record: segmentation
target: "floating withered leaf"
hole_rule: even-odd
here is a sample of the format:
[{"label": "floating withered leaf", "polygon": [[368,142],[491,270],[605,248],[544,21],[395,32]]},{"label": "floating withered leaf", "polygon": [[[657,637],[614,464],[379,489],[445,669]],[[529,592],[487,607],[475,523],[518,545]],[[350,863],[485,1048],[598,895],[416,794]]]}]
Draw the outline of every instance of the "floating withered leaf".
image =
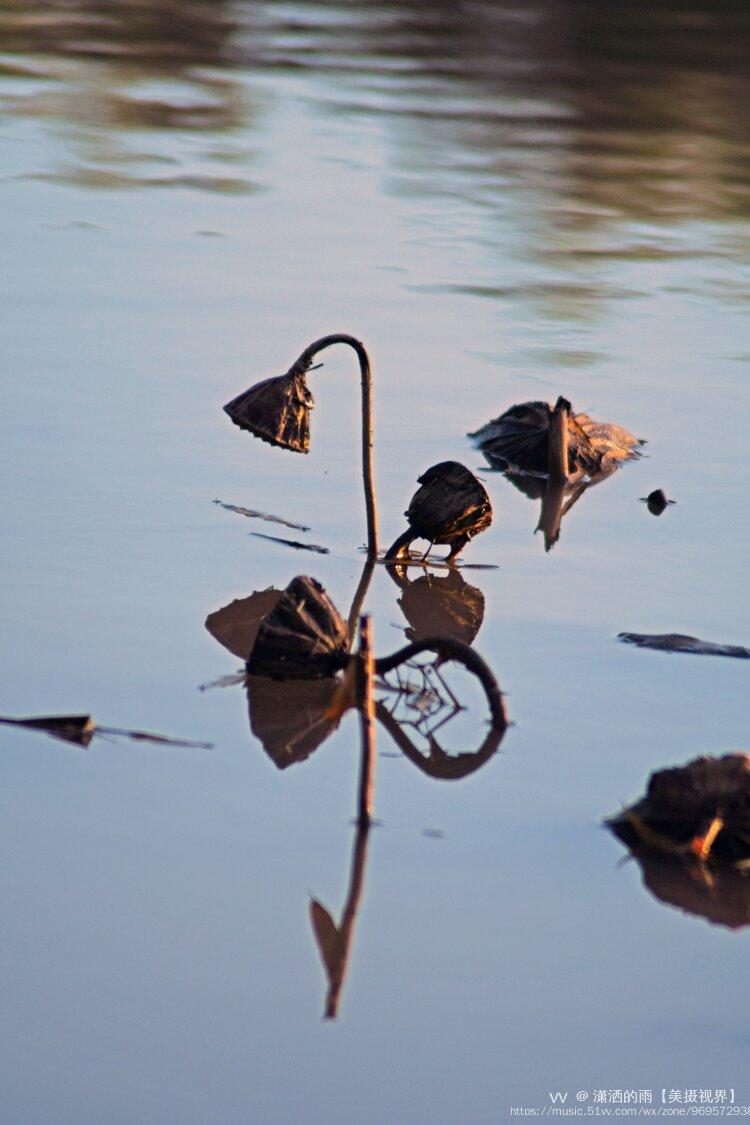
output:
[{"label": "floating withered leaf", "polygon": [[618,634],[618,639],[637,646],[664,652],[724,656],[745,659],[750,658],[750,648],[737,645],[726,645],[703,641],[697,638],[679,634],[645,635],[634,633],[625,632]]},{"label": "floating withered leaf", "polygon": [[315,679],[333,676],[349,663],[347,625],[319,583],[308,576],[298,576],[292,580],[260,626],[247,663],[247,670],[250,675],[275,677],[281,679]]},{"label": "floating withered leaf", "polygon": [[207,742],[177,739],[144,731],[106,727],[96,724],[90,715],[74,715],[70,716],[47,716],[18,719],[0,716],[0,724],[18,726],[42,731],[52,737],[76,744],[87,748],[95,736],[99,735],[186,748],[213,749],[213,744]]},{"label": "floating withered leaf", "polygon": [[463,465],[454,461],[445,461],[432,466],[417,479],[421,486],[414,495],[405,514],[410,527],[399,536],[386,553],[386,560],[396,560],[407,551],[413,539],[422,538],[433,544],[449,544],[451,548],[447,559],[452,560],[472,538],[489,527],[492,521],[492,508],[487,491],[475,475]]},{"label": "floating withered leaf", "polygon": [[[515,405],[478,430],[467,435],[484,454],[490,467],[498,471],[517,471],[547,476],[549,464],[548,435],[555,410],[548,402],[534,401]],[[644,443],[626,429],[611,423],[598,423],[585,414],[574,414],[571,407],[568,418],[568,476],[574,476],[578,474],[592,476],[604,469],[615,467],[622,462],[638,456],[637,446]]]},{"label": "floating withered leaf", "polygon": [[244,507],[223,502],[218,499],[214,499],[214,504],[234,513],[250,518],[254,518],[269,522],[273,522],[291,529],[303,531],[304,532],[312,529],[307,525],[302,525],[271,514],[262,512]]},{"label": "floating withered leaf", "polygon": [[274,587],[261,591],[257,591],[245,598],[236,600],[208,615],[205,622],[206,630],[230,652],[246,661],[252,649],[261,622],[274,608],[282,592]]},{"label": "floating withered leaf", "polygon": [[322,554],[330,554],[330,549],[320,545],[291,540],[258,532],[248,533],[254,537],[260,538],[285,545],[300,550],[305,550]]},{"label": "floating withered leaf", "polygon": [[269,444],[297,452],[308,453],[310,440],[310,411],[314,406],[314,399],[307,386],[304,367],[294,365],[285,375],[269,378],[253,386],[228,403],[223,408],[234,424]]},{"label": "floating withered leaf", "polygon": [[311,680],[278,680],[260,676],[246,676],[246,686],[251,730],[275,765],[281,770],[307,759],[338,727],[341,716],[335,705],[340,682],[334,678]]},{"label": "floating withered leaf", "polygon": [[746,866],[750,860],[750,754],[735,753],[719,757],[701,757],[682,766],[660,770],[650,776],[645,797],[605,823],[628,847],[644,848],[662,855],[721,864]]},{"label": "floating withered leaf", "polygon": [[0,717],[0,724],[18,726],[42,731],[52,737],[86,747],[90,744],[96,731],[96,727],[90,715],[67,715],[63,716],[48,716],[21,718]]},{"label": "floating withered leaf", "polygon": [[409,624],[405,634],[410,641],[418,641],[431,636],[444,635],[468,645],[472,644],[481,626],[484,617],[485,601],[482,591],[466,582],[458,569],[452,568],[445,575],[425,574],[413,581],[409,580],[406,568],[395,565],[388,565],[388,572],[401,590],[399,605]]},{"label": "floating withered leaf", "polygon": [[652,515],[659,516],[664,512],[669,505],[673,505],[677,502],[668,498],[662,489],[655,489],[645,497],[640,497],[641,501],[645,502],[649,511]]}]

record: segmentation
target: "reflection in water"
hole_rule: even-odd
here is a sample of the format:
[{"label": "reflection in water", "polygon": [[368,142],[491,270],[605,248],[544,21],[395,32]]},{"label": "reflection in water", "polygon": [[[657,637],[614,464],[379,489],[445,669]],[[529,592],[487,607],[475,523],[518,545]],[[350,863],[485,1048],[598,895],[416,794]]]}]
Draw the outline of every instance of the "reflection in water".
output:
[{"label": "reflection in water", "polygon": [[[732,0],[659,0],[632,3],[534,0],[523,6],[504,0],[492,4],[396,3],[386,6],[364,0],[351,6],[264,4],[265,26],[256,39],[242,38],[253,60],[283,68],[326,70],[340,80],[329,95],[339,110],[391,118],[400,147],[395,157],[410,174],[406,190],[467,195],[483,206],[502,207],[510,189],[528,190],[529,169],[548,187],[557,216],[572,227],[603,226],[613,214],[644,220],[741,216],[746,212],[750,173],[748,133],[750,12]],[[598,256],[638,254],[638,247],[607,242],[591,251]],[[551,245],[550,255],[567,254],[566,246]],[[582,308],[591,300],[584,296],[574,298]]]},{"label": "reflection in water", "polygon": [[342,913],[340,925],[337,927],[328,911],[314,898],[310,904],[310,915],[313,931],[328,979],[329,985],[325,1005],[325,1019],[337,1019],[341,994],[348,966],[357,916],[363,891],[368,842],[369,826],[360,824],[356,832],[351,860],[349,886],[346,901]]},{"label": "reflection in water", "polygon": [[247,676],[245,680],[251,732],[261,743],[267,754],[279,769],[304,761],[337,729],[342,712],[336,706],[339,683],[334,679],[302,680],[279,680],[257,676]]},{"label": "reflection in water", "polygon": [[[209,615],[205,626],[226,648],[239,655],[251,648],[250,664],[273,674],[245,676],[251,730],[279,770],[306,760],[337,729],[341,716],[353,706],[360,710],[361,749],[359,820],[352,856],[349,889],[339,926],[321,903],[314,899],[309,907],[312,927],[328,980],[325,1019],[337,1018],[364,886],[365,867],[373,801],[375,742],[368,734],[373,683],[372,661],[366,687],[360,683],[368,619],[362,618],[360,653],[350,659],[344,678],[336,675],[342,656],[352,650],[352,628],[363,605],[376,562],[371,556],[365,565],[346,625],[318,583],[302,576],[293,580],[282,594],[272,589],[251,595]],[[422,636],[412,623],[413,643],[373,663],[379,678],[378,691],[389,700],[375,702],[374,715],[409,760],[428,776],[455,781],[477,771],[495,754],[508,727],[501,692],[489,667],[462,639],[473,640],[481,623],[484,601],[481,592],[469,586],[457,570],[440,579],[427,575],[411,584],[401,568],[391,567],[390,572],[413,606],[414,617],[430,635]],[[467,709],[446,679],[445,664],[457,663],[479,681],[489,710],[489,729],[475,752],[448,753],[438,742],[437,733]],[[311,658],[318,656],[318,663],[310,679]],[[449,635],[435,634],[441,622]]]},{"label": "reflection in water", "polygon": [[[226,3],[221,0],[197,0],[176,10],[169,0],[60,0],[0,7],[0,50],[6,55],[7,110],[55,120],[69,130],[86,159],[68,171],[80,182],[103,175],[112,186],[165,181],[142,168],[123,172],[124,161],[156,161],[163,151],[137,153],[123,146],[129,134],[216,134],[249,122],[241,71],[273,68],[284,75],[329,72],[326,96],[340,113],[377,115],[390,122],[397,141],[393,158],[409,172],[404,190],[460,196],[500,211],[514,189],[527,191],[530,170],[548,191],[535,199],[561,227],[605,229],[612,215],[644,221],[729,218],[746,215],[750,181],[750,11],[732,0],[657,0],[627,4],[531,0],[520,19],[517,3],[453,5],[440,0],[383,6],[370,0],[349,4]],[[546,246],[550,266],[613,258],[667,255],[675,250],[664,240],[645,238],[641,229],[630,242],[609,238],[586,247],[553,241]],[[232,143],[205,149],[202,163],[215,162],[193,176],[193,185],[219,191],[248,189],[247,177],[220,169],[242,154]],[[586,310],[593,294],[559,292],[559,277],[536,283],[539,305]],[[176,144],[176,161],[188,153]]]},{"label": "reflection in water", "polygon": [[553,483],[541,478],[519,473],[506,472],[502,475],[519,491],[532,500],[537,499],[541,500],[539,518],[535,531],[543,531],[545,549],[548,553],[560,537],[562,520],[587,490],[608,478],[612,472],[605,472],[592,479],[570,483]]},{"label": "reflection in water", "polygon": [[[397,696],[405,698],[416,717],[400,720],[381,701],[376,704],[375,714],[409,759],[428,775],[446,780],[456,780],[475,771],[488,762],[500,745],[507,725],[500,693],[491,671],[473,651],[444,640],[442,647],[434,640],[411,646],[375,663],[382,677],[405,668],[422,676],[422,686],[415,692],[409,683],[398,679]],[[328,989],[324,1013],[326,1019],[337,1019],[342,990],[351,955],[355,925],[362,898],[370,826],[360,818],[352,854],[348,894],[339,926],[321,903],[314,899],[310,903],[311,925],[328,980]],[[433,735],[438,726],[445,723],[445,717],[433,725],[446,705],[454,714],[463,708],[439,672],[439,664],[452,660],[459,662],[480,680],[490,707],[491,726],[482,744],[475,753],[451,755],[442,750]],[[410,739],[406,727],[419,732],[428,740],[429,752],[423,755]],[[434,649],[435,659],[428,665],[415,663],[415,658]],[[360,789],[364,783],[366,768],[363,753]],[[449,698],[442,698],[441,691]]]},{"label": "reflection in water", "polygon": [[[376,717],[392,736],[406,757],[428,775],[446,780],[456,780],[473,772],[486,762],[498,749],[508,725],[502,694],[493,673],[480,656],[467,646],[447,639],[433,637],[409,645],[392,656],[376,661],[376,670],[391,706],[381,699],[376,704]],[[470,753],[452,754],[443,749],[437,738],[437,732],[444,729],[467,709],[446,679],[445,664],[456,663],[477,680],[483,690],[490,715],[490,729],[478,749]],[[411,740],[415,736],[423,744],[421,749]],[[428,653],[432,659],[424,659]]]},{"label": "reflection in water", "polygon": [[444,635],[468,645],[472,644],[481,626],[484,617],[485,601],[482,591],[476,587],[467,583],[460,570],[453,568],[442,575],[427,573],[413,581],[409,579],[407,568],[390,564],[386,569],[401,591],[398,603],[409,624],[405,631],[409,641],[419,641],[431,636]]},{"label": "reflection in water", "polygon": [[646,793],[638,802],[606,821],[607,826],[627,847],[642,869],[644,884],[657,899],[721,926],[737,929],[750,924],[750,755],[736,753],[717,758],[704,756],[682,766],[655,771],[649,779]]},{"label": "reflection in water", "polygon": [[[236,28],[230,5],[221,0],[199,0],[176,7],[167,0],[113,0],[105,5],[95,0],[62,0],[33,6],[3,5],[0,9],[0,52],[16,61],[0,70],[0,78],[6,77],[4,109],[8,112],[58,123],[74,145],[73,159],[53,171],[29,173],[30,177],[94,188],[190,187],[221,193],[240,193],[254,189],[240,167],[229,170],[215,138],[247,122],[248,108],[241,86],[227,70],[230,39]],[[185,141],[192,135],[206,137],[202,154]],[[229,144],[225,156],[236,161],[237,150]]]},{"label": "reflection in water", "polygon": [[688,862],[672,859],[642,848],[633,848],[631,853],[641,869],[644,884],[657,900],[680,909],[687,914],[700,916],[713,924],[733,929],[740,929],[750,924],[750,872],[740,870],[712,867],[698,861]]}]

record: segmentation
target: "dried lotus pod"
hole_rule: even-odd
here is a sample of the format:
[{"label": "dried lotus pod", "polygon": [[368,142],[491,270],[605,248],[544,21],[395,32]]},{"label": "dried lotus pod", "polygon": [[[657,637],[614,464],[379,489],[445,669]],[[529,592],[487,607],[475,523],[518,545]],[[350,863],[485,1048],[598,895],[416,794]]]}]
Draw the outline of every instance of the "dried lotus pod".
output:
[{"label": "dried lotus pod", "polygon": [[314,399],[306,383],[305,369],[295,365],[284,375],[267,379],[253,386],[224,406],[224,410],[236,425],[271,445],[297,452],[305,453],[309,451],[310,437],[310,412],[314,406]]},{"label": "dried lotus pod", "polygon": [[272,445],[293,451],[308,453],[310,441],[310,411],[315,404],[306,382],[306,373],[312,369],[313,358],[321,351],[331,346],[342,344],[353,349],[359,361],[362,408],[361,412],[362,430],[361,439],[363,484],[367,522],[367,540],[368,558],[375,559],[378,552],[378,535],[373,463],[373,416],[371,367],[367,352],[362,343],[349,334],[335,333],[321,338],[308,345],[284,375],[258,383],[228,403],[224,409],[235,424]]}]

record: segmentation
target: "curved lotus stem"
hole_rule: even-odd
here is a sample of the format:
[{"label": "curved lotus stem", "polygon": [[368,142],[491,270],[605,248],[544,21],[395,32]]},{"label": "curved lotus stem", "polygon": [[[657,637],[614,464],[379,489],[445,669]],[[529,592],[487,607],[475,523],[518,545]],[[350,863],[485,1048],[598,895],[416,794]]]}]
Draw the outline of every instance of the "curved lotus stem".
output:
[{"label": "curved lotus stem", "polygon": [[361,438],[362,458],[362,470],[367,522],[368,556],[374,559],[378,550],[378,527],[373,465],[373,419],[371,367],[366,349],[360,341],[348,334],[331,334],[315,341],[304,350],[290,369],[290,373],[298,370],[302,373],[308,371],[314,357],[321,351],[335,344],[346,344],[354,350],[358,357],[361,377],[362,409],[362,434]]},{"label": "curved lotus stem", "polygon": [[447,637],[431,637],[407,645],[390,656],[376,659],[374,667],[376,675],[382,676],[417,655],[425,651],[434,652],[442,662],[454,661],[463,665],[466,669],[477,677],[485,693],[490,710],[492,730],[505,732],[508,724],[500,688],[491,669],[481,656],[467,645]]},{"label": "curved lotus stem", "polygon": [[390,735],[403,754],[426,775],[436,779],[452,781],[461,779],[478,770],[495,754],[503,739],[506,728],[498,729],[490,728],[480,747],[475,751],[461,753],[455,756],[444,752],[437,744],[433,745],[429,759],[420,752],[382,701],[375,703],[375,717]]}]

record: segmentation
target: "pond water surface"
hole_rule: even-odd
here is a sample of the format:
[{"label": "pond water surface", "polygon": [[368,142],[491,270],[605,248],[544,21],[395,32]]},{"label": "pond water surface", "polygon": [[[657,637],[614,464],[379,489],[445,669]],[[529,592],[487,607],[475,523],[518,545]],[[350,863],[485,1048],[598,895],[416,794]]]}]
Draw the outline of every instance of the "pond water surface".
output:
[{"label": "pond water surface", "polygon": [[[747,745],[747,662],[640,650],[616,641],[618,632],[686,633],[717,642],[748,645],[746,445],[750,351],[750,13],[739,3],[384,3],[71,2],[0,5],[0,107],[3,383],[0,713],[91,713],[103,724],[216,743],[215,751],[96,740],[87,751],[26,731],[2,727],[0,978],[3,998],[0,1117],[9,1123],[154,1122],[492,1122],[510,1120],[510,1106],[543,1106],[553,1090],[642,1089],[729,1088],[749,1104],[748,929],[723,927],[658,900],[600,821],[639,794],[651,769]],[[474,645],[497,673],[513,723],[498,754],[463,781],[434,780],[406,760],[381,729],[374,828],[338,1021],[321,1023],[327,983],[308,915],[311,894],[338,919],[349,883],[358,759],[357,721],[351,714],[311,757],[280,771],[251,731],[242,687],[198,691],[241,663],[204,628],[205,617],[234,600],[309,572],[347,609],[361,574],[364,519],[359,478],[359,400],[354,357],[338,348],[310,378],[317,400],[308,458],[276,451],[233,428],[220,406],[258,378],[282,373],[311,339],[346,331],[365,341],[374,360],[377,476],[383,543],[396,537],[419,472],[440,459],[482,464],[464,436],[514,402],[558,395],[649,440],[643,457],[579,499],[549,554],[535,531],[539,503],[487,472],[496,520],[464,557],[499,569],[465,571],[471,613],[484,612]],[[403,592],[379,566],[368,597],[379,655],[404,643]],[[303,534],[220,509],[215,498],[310,526]],[[330,555],[296,553],[251,531],[325,544]],[[638,499],[660,486],[679,503],[655,519]]]}]

